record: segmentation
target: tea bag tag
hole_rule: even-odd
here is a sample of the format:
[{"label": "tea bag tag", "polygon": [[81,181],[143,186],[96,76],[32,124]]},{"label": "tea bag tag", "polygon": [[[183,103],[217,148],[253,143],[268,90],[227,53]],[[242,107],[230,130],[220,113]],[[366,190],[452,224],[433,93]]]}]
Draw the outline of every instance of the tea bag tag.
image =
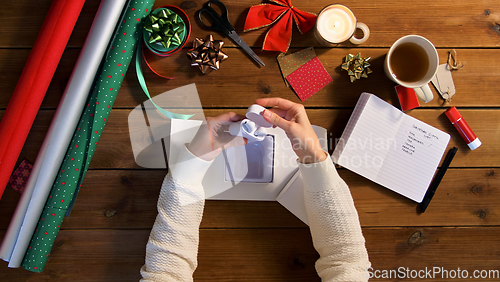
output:
[{"label": "tea bag tag", "polygon": [[443,64],[438,66],[437,74],[430,80],[443,99],[449,102],[452,98],[456,91],[451,72],[451,70],[448,64]]}]

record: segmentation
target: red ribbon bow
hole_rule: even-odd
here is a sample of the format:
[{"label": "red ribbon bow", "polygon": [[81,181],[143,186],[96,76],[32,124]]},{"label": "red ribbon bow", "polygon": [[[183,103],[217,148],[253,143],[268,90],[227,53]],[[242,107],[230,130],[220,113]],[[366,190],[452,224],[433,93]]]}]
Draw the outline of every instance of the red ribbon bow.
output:
[{"label": "red ribbon bow", "polygon": [[291,0],[269,0],[278,5],[268,4],[262,4],[251,7],[247,15],[244,28],[244,32],[257,29],[274,24],[267,33],[265,37],[262,49],[270,51],[279,51],[286,53],[290,45],[292,34],[292,17],[295,22],[300,32],[304,33],[313,27],[316,21],[316,15],[311,13],[300,11],[291,4]]}]

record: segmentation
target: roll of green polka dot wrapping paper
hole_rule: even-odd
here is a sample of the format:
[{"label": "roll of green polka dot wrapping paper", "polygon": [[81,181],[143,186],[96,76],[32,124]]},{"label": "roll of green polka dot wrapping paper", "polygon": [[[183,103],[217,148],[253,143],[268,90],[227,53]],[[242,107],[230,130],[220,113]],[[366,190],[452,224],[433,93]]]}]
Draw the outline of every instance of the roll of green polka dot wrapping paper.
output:
[{"label": "roll of green polka dot wrapping paper", "polygon": [[142,36],[142,27],[144,19],[151,11],[154,0],[131,0],[126,7],[121,20],[106,55],[100,72],[96,77],[95,83],[77,128],[74,134],[65,158],[52,188],[25,256],[22,265],[25,269],[35,272],[42,272],[50,255],[51,250],[65,215],[74,202],[97,145],[126,72]]}]

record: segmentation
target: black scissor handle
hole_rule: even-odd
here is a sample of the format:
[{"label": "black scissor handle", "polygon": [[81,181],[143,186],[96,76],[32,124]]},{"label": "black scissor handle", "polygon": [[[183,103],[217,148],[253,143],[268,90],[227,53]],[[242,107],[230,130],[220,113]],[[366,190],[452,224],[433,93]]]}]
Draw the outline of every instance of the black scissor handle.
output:
[{"label": "black scissor handle", "polygon": [[[215,30],[219,31],[225,34],[229,33],[228,32],[226,27],[219,23],[217,17],[214,16],[208,9],[204,8],[203,8],[198,11],[198,18],[202,26],[203,26],[208,29]],[[204,22],[202,15],[203,14],[210,19],[210,25]]]},{"label": "black scissor handle", "polygon": [[[220,31],[227,35],[235,28],[229,23],[228,12],[227,7],[221,2],[217,0],[211,0],[204,4],[203,8],[198,11],[198,17],[201,24],[206,28]],[[211,26],[205,23],[202,18],[202,13],[209,17],[212,21]],[[215,3],[221,9],[222,15],[216,11],[210,6]]]}]

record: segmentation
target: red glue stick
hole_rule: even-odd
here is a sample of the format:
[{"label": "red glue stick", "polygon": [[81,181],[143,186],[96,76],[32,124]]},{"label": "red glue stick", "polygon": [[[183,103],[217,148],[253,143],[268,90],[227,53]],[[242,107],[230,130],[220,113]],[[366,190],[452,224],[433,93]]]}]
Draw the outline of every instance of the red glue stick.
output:
[{"label": "red glue stick", "polygon": [[462,137],[467,143],[470,149],[473,150],[477,148],[483,143],[479,140],[476,136],[456,108],[457,107],[450,107],[445,113],[450,121],[458,131]]}]

